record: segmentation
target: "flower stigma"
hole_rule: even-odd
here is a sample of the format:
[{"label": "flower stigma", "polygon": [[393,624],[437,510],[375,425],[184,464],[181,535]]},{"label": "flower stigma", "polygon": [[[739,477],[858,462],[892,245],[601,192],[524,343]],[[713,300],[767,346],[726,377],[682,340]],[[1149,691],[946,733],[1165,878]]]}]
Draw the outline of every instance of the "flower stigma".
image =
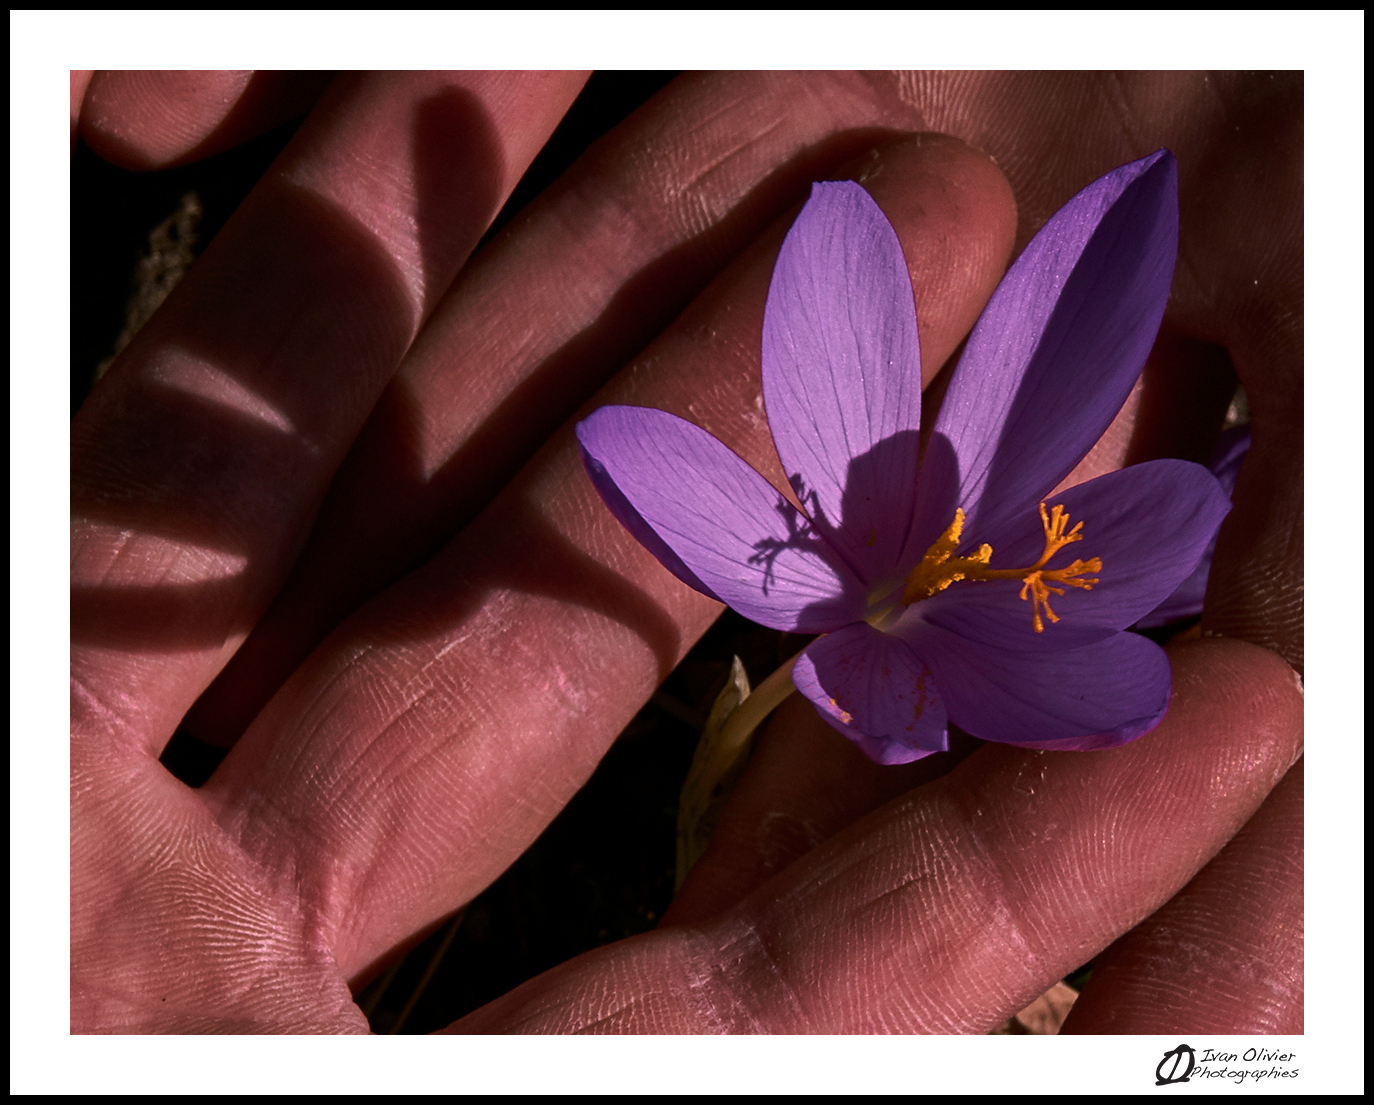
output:
[{"label": "flower stigma", "polygon": [[956,508],[954,519],[908,576],[900,600],[903,605],[908,605],[939,593],[952,584],[960,581],[1019,580],[1023,583],[1019,598],[1032,603],[1032,621],[1035,633],[1044,632],[1044,617],[1055,624],[1060,620],[1050,607],[1049,596],[1066,594],[1063,587],[1051,586],[1056,583],[1089,591],[1100,579],[1087,574],[1102,571],[1101,558],[1077,559],[1064,568],[1048,569],[1044,567],[1061,548],[1082,539],[1082,520],[1068,530],[1069,516],[1060,503],[1047,512],[1043,500],[1038,506],[1045,538],[1044,552],[1035,563],[1025,568],[997,569],[989,567],[993,548],[985,543],[969,556],[953,556],[960,542],[965,516],[961,508]]}]

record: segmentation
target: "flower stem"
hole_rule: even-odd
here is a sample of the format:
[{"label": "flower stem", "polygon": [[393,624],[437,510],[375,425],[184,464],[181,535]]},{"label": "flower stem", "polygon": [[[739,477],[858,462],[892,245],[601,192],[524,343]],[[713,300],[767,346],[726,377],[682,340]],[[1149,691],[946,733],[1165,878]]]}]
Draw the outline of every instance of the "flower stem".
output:
[{"label": "flower stem", "polygon": [[711,771],[711,778],[721,776],[737,756],[740,749],[779,704],[796,690],[792,677],[793,666],[800,655],[800,650],[776,669],[746,697],[725,722],[711,767],[721,765],[719,771]]},{"label": "flower stem", "polygon": [[711,709],[679,799],[675,890],[680,889],[691,868],[706,850],[723,807],[746,765],[752,735],[777,706],[795,690],[791,675],[798,653],[781,666],[751,692],[739,657],[734,658],[731,676]]}]

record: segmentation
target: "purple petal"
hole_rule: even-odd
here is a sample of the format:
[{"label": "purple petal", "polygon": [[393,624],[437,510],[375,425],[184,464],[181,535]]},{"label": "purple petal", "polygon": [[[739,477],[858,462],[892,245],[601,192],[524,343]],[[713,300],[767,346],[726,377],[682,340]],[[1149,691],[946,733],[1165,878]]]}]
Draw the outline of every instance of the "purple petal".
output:
[{"label": "purple petal", "polygon": [[[1180,460],[1161,460],[1140,464],[1087,481],[1047,500],[1047,507],[1062,503],[1072,525],[1083,522],[1082,539],[1061,549],[1047,562],[1050,568],[1064,567],[1076,559],[1100,558],[1103,568],[1089,574],[1100,581],[1088,591],[1058,584],[1065,593],[1049,598],[1058,623],[1045,620],[1043,632],[1034,632],[1031,601],[1019,599],[1022,583],[1012,580],[956,582],[934,597],[911,606],[908,613],[966,638],[1004,649],[1040,651],[1082,647],[1132,625],[1169,595],[1194,570],[1231,506],[1217,479],[1203,466]],[[1014,525],[984,537],[992,546],[991,568],[1011,568],[1035,564],[1044,549],[1044,532],[1037,508],[1030,505]]]},{"label": "purple petal", "polygon": [[578,442],[585,470],[606,506],[621,524],[676,577],[688,586],[718,601],[723,601],[703,581],[698,578],[634,508],[621,492],[602,465]]},{"label": "purple petal", "polygon": [[1231,428],[1222,433],[1214,452],[1210,468],[1229,497],[1233,494],[1241,467],[1251,445],[1251,435],[1249,422]]},{"label": "purple petal", "polygon": [[902,561],[918,559],[949,523],[957,505],[986,532],[1000,530],[1009,518],[1048,494],[1091,448],[1122,406],[1145,362],[1163,314],[1173,274],[1178,232],[1176,163],[1164,150],[1106,175],[1080,192],[1041,229],[1003,279],[975,327],[943,401],[925,457],[912,541]]},{"label": "purple petal", "polygon": [[[774,628],[806,633],[822,632],[850,622],[863,607],[862,587],[834,551],[768,482],[728,448],[701,428],[665,412],[646,408],[615,406],[600,408],[576,428],[587,468],[609,508],[680,580],[727,604],[749,619]],[[643,542],[646,529],[657,539]]]},{"label": "purple petal", "polygon": [[951,721],[977,738],[1028,747],[1085,748],[1113,747],[1139,737],[1156,726],[1167,709],[1171,686],[1170,662],[1161,648],[1146,638],[1126,631],[1086,647],[1053,652],[1013,652],[981,645],[931,625],[918,623],[901,631],[934,674]]},{"label": "purple petal", "polygon": [[783,466],[813,520],[868,585],[894,572],[910,526],[916,488],[921,381],[916,315],[910,277],[897,235],[875,202],[858,183],[818,183],[787,236],[774,269],[765,311],[762,350],[763,393],[771,430]]},{"label": "purple petal", "polygon": [[[1160,627],[1201,614],[1216,541],[1214,537],[1192,574],[1163,602],[1137,623],[1137,627],[1146,629]],[[1229,496],[1233,493],[1241,465],[1250,445],[1249,425],[1245,424],[1226,431],[1218,444],[1211,468],[1224,492]]]},{"label": "purple petal", "polygon": [[816,706],[822,717],[875,761],[884,764],[905,763],[948,748],[945,709],[935,689],[930,671],[904,642],[858,621],[813,642],[799,657],[793,670],[794,685]]}]

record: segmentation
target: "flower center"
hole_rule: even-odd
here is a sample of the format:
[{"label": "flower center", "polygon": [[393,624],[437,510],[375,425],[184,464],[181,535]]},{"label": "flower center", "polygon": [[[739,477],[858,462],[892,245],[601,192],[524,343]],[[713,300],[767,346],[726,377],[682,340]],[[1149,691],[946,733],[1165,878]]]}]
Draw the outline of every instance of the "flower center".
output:
[{"label": "flower center", "polygon": [[1045,537],[1044,551],[1035,563],[1026,568],[994,569],[989,566],[993,549],[984,543],[971,556],[959,557],[952,555],[959,544],[965,516],[962,509],[956,509],[954,519],[908,576],[901,598],[902,604],[907,605],[935,595],[953,583],[966,580],[1021,580],[1020,600],[1031,600],[1034,632],[1044,631],[1043,615],[1056,624],[1059,620],[1049,605],[1049,594],[1064,595],[1064,588],[1051,585],[1058,584],[1089,590],[1101,580],[1088,574],[1102,571],[1102,561],[1095,557],[1086,561],[1076,559],[1066,567],[1051,570],[1044,567],[1062,547],[1082,539],[1082,521],[1068,531],[1069,516],[1061,505],[1055,505],[1048,514],[1042,501],[1039,510]]}]

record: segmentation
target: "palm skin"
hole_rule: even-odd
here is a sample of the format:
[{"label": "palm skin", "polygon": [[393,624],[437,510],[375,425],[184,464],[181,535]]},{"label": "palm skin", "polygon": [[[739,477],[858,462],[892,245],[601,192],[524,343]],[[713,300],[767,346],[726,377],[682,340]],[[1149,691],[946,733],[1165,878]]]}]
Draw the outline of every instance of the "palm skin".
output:
[{"label": "palm skin", "polygon": [[[1250,398],[1256,440],[1217,552],[1202,641],[1173,649],[1176,696],[1162,729],[1132,747],[1087,755],[984,747],[955,762],[874,769],[803,707],[778,711],[712,845],[659,931],[579,958],[460,1022],[459,1031],[983,1031],[1115,940],[1068,1031],[1301,1031],[1300,694],[1301,359],[1300,84],[1240,76],[721,74],[682,77],[604,140],[478,257],[467,254],[583,82],[580,74],[413,74],[337,80],[256,192],[98,387],[73,425],[72,1021],[73,1031],[367,1031],[350,991],[403,943],[473,897],[528,845],[588,776],[617,733],[720,610],[667,576],[603,511],[582,474],[565,420],[589,399],[655,405],[691,418],[781,480],[756,400],[762,300],[788,211],[813,177],[857,173],[895,224],[913,274],[926,370],[933,376],[965,335],[1015,249],[1083,182],[1163,144],[1179,157],[1184,228],[1173,300],[1137,413],[1089,459],[1096,465],[1204,451],[1229,393],[1225,349]],[[137,165],[166,164],[223,140],[222,90],[210,78],[180,146],[170,148],[149,83],[102,72],[81,96],[81,128],[98,151]],[[185,788],[156,759],[191,707],[189,726],[233,750],[205,788]],[[1170,962],[1169,934],[1185,931],[1206,954]],[[1251,872],[1274,869],[1258,899]]]}]

